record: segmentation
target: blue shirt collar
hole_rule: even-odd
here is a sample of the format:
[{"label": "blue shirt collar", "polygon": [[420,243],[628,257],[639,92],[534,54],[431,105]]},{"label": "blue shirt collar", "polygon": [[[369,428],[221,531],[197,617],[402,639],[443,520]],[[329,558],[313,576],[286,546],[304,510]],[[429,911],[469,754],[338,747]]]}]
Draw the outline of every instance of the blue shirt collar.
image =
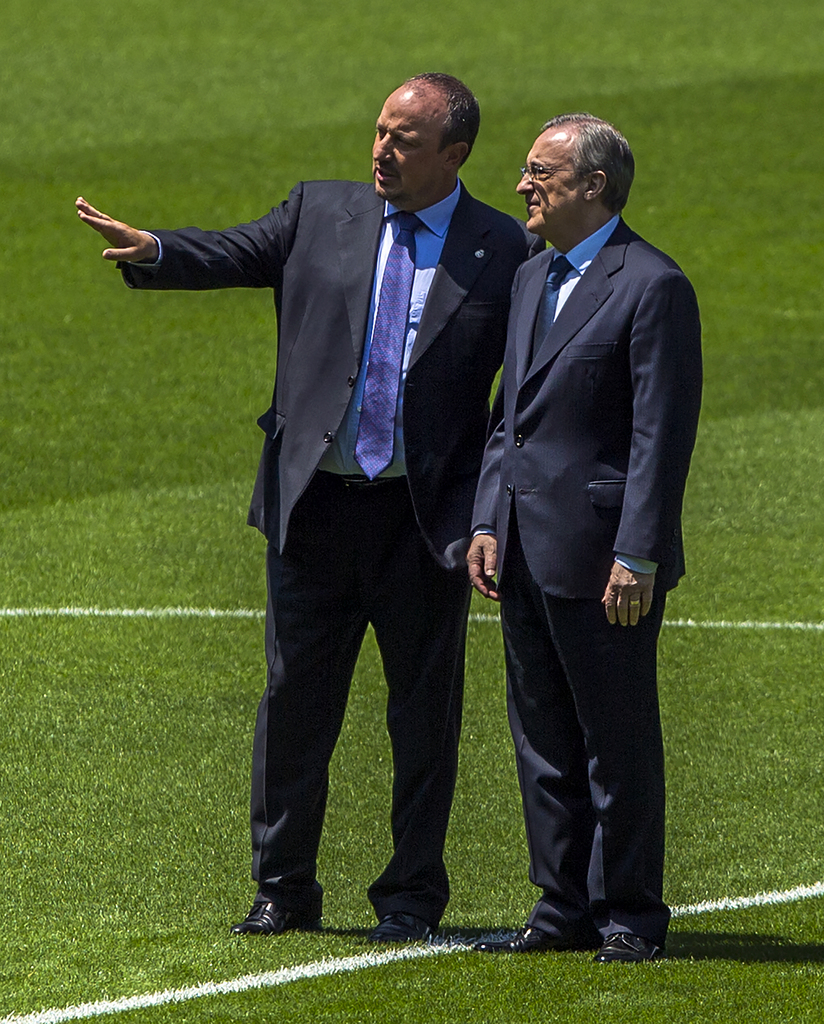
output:
[{"label": "blue shirt collar", "polygon": [[604,225],[564,255],[578,272],[582,274],[596,256],[612,234],[619,222],[620,216],[616,214]]},{"label": "blue shirt collar", "polygon": [[[416,215],[429,230],[440,237],[444,237],[449,227],[451,219],[460,197],[461,185],[458,181],[454,190],[449,196],[435,204],[422,210],[416,211]],[[400,211],[391,204],[386,201],[384,215],[384,220]]]}]

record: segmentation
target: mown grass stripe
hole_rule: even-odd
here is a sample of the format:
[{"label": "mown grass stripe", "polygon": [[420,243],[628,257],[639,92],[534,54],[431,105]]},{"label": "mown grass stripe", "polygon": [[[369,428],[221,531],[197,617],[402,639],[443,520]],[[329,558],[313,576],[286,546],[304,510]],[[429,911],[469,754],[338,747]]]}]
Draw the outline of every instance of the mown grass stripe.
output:
[{"label": "mown grass stripe", "polygon": [[[203,997],[242,993],[250,990],[275,987],[296,981],[345,973],[438,954],[466,950],[475,939],[463,940],[458,936],[448,940],[337,959],[328,959],[255,975],[247,975],[222,982],[209,982],[194,986],[60,1008],[54,1008],[23,1015],[12,1015],[0,1019],[0,1024],[55,1024],[194,1000]],[[719,910],[735,910],[794,902],[824,895],[824,881],[808,886],[800,886],[784,891],[765,892],[748,896],[725,898],[672,908],[673,918],[691,916]]]}]

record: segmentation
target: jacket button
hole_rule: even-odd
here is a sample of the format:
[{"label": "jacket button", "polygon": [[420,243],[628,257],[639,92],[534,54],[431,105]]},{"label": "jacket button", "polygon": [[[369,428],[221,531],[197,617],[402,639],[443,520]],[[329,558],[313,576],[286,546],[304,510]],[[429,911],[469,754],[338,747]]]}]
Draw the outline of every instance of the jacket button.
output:
[{"label": "jacket button", "polygon": [[349,376],[347,381],[349,388],[354,387],[354,386],[356,382],[356,378],[353,376]]},{"label": "jacket button", "polygon": [[334,441],[334,434],[331,432],[326,432],[323,439],[325,443],[329,444]]},{"label": "jacket button", "polygon": [[513,488],[511,484],[507,484],[506,488],[507,496],[511,496],[513,492]]},{"label": "jacket button", "polygon": [[525,444],[523,435],[519,434],[515,438],[515,446],[518,448],[522,448]]}]

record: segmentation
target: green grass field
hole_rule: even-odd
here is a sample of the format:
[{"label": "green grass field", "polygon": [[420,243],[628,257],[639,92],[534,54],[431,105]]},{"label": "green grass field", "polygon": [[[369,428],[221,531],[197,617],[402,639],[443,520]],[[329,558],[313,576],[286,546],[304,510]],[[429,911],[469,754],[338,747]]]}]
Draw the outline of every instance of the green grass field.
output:
[{"label": "green grass field", "polygon": [[[243,0],[211,8],[186,0],[126,4],[5,1],[0,46],[0,469],[0,907],[0,1022],[70,1019],[37,1012],[192,988],[187,1001],[119,1010],[121,1024],[218,1021],[647,1024],[824,1021],[824,903],[823,898],[695,912],[701,902],[784,892],[824,881],[822,631],[824,616],[824,374],[821,279],[824,208],[821,185],[824,9],[817,0],[690,0],[677,7],[637,0],[620,7],[592,0],[571,7],[423,0],[404,12],[363,1],[268,4]],[[482,101],[482,135],[463,178],[475,195],[518,216],[517,171],[542,121],[561,110],[588,109],[615,122],[632,142],[639,169],[626,220],[681,263],[698,291],[705,328],[706,402],[685,506],[689,577],[671,597],[661,647],[661,693],[669,767],[667,897],[676,908],[666,962],[638,967],[596,967],[586,955],[489,959],[459,949],[368,966],[371,911],[364,892],[387,858],[390,768],[378,651],[366,641],[336,759],[320,872],[327,893],[323,933],[254,942],[227,934],[250,902],[247,808],[252,729],[263,678],[261,618],[33,615],[33,609],[263,609],[263,539],[243,524],[261,437],[254,420],[269,404],[276,341],[269,294],[131,295],[99,254],[103,244],[73,216],[76,194],[138,226],[225,226],[263,214],[301,177],[368,177],[373,123],[384,97],[409,73],[442,69],[464,77]],[[448,847],[453,893],[441,934],[450,938],[521,926],[533,901],[505,710],[500,635],[480,600],[473,605],[460,776]],[[197,988],[295,967],[266,987]]]}]

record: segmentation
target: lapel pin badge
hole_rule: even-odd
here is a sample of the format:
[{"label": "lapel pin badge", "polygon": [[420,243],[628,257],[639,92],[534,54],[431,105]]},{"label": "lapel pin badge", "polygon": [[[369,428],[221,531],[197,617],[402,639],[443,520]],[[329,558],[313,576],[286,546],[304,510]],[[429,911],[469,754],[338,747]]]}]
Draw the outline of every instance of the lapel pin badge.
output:
[{"label": "lapel pin badge", "polygon": [[481,258],[485,255],[485,251],[482,249],[477,249],[474,254],[476,258]]}]

